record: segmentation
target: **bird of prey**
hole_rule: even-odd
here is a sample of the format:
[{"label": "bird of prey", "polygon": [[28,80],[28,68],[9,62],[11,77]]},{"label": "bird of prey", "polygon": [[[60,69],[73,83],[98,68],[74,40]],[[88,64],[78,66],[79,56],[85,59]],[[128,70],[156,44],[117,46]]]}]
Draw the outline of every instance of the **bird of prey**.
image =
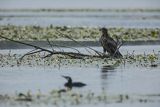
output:
[{"label": "bird of prey", "polygon": [[119,51],[118,47],[118,43],[115,41],[114,40],[114,39],[109,36],[108,31],[106,28],[102,28],[99,30],[103,33],[102,34],[99,41],[100,41],[101,45],[103,48],[103,53],[107,53],[105,52],[107,51],[109,55],[113,57],[118,58],[122,57],[122,55]]}]

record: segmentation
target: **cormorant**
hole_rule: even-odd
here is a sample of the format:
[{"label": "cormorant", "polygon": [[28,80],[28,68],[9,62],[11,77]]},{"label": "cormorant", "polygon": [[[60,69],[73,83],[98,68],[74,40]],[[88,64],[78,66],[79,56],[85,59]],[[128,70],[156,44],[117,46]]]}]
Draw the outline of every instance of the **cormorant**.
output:
[{"label": "cormorant", "polygon": [[72,87],[80,87],[78,88],[86,86],[86,84],[79,82],[72,82],[72,81],[71,77],[67,76],[61,76],[68,80],[68,82],[63,85],[66,87],[72,89]]},{"label": "cormorant", "polygon": [[28,92],[27,95],[23,94],[24,93],[19,93],[18,96],[19,97],[15,100],[20,101],[32,101],[32,97]]},{"label": "cormorant", "polygon": [[110,56],[118,58],[123,56],[122,55],[119,51],[118,48],[118,44],[115,40],[114,42],[114,39],[109,36],[108,31],[106,28],[101,28],[100,31],[102,31],[102,36],[101,34],[100,40],[99,40],[103,48],[103,53],[106,53],[106,50]]}]

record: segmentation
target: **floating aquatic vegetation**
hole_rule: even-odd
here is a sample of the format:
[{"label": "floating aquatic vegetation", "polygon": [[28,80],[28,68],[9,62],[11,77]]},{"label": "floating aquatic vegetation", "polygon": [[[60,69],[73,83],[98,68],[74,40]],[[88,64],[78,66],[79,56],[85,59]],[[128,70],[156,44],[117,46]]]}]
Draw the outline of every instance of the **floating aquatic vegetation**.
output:
[{"label": "floating aquatic vegetation", "polygon": [[[69,37],[74,39],[77,40],[91,40],[95,41],[99,40],[101,33],[97,27],[96,28],[92,27],[66,27],[68,26],[59,27],[51,25],[47,27],[33,26],[21,26],[7,25],[5,26],[0,26],[0,33],[2,36],[10,38],[15,40],[28,41],[46,41],[46,39],[53,40],[51,41],[60,40],[68,40],[64,35],[64,34],[69,36]],[[160,29],[158,28],[153,28],[155,29],[149,28],[138,28],[140,29],[134,28],[108,28],[109,30],[109,34],[114,38],[120,38],[125,41],[129,41],[144,40],[156,40],[159,38],[160,34]],[[0,39],[0,40],[4,40],[2,39]]]},{"label": "floating aquatic vegetation", "polygon": [[96,67],[107,66],[111,65],[112,66],[116,66],[130,64],[137,66],[146,67],[158,67],[160,64],[160,55],[151,53],[153,54],[141,55],[143,54],[136,55],[132,54],[124,55],[124,57],[119,59],[111,58],[96,58],[86,57],[82,59],[72,58],[68,57],[70,56],[56,55],[44,58],[45,54],[46,55],[45,51],[44,53],[39,53],[28,55],[22,58],[23,55],[19,54],[10,54],[12,53],[4,54],[0,54],[0,67],[4,67],[9,66],[9,67],[20,66],[28,66],[32,67],[37,66],[50,66],[59,68],[62,67],[76,66],[81,67],[90,67],[88,66]]},{"label": "floating aquatic vegetation", "polygon": [[149,54],[145,55],[147,54],[142,55],[142,54],[137,55],[131,54],[125,55],[124,58],[119,62],[121,63],[125,65],[125,64],[129,64],[134,65],[138,67],[138,66],[143,67],[158,67],[160,64],[160,55],[159,54],[151,53],[152,54]]},{"label": "floating aquatic vegetation", "polygon": [[70,90],[65,92],[59,93],[59,90],[52,90],[50,93],[46,94],[44,94],[40,92],[34,94],[28,93],[30,92],[24,93],[17,93],[14,95],[10,95],[4,94],[6,95],[0,95],[0,100],[1,104],[5,104],[14,106],[19,105],[24,105],[28,104],[28,106],[35,105],[45,105],[64,106],[62,105],[69,106],[85,105],[102,104],[121,103],[150,103],[157,102],[159,103],[160,94],[139,95],[133,94],[110,94],[103,90],[99,93],[95,93],[91,91],[84,92],[82,93]]},{"label": "floating aquatic vegetation", "polygon": [[82,67],[82,66],[86,67],[90,66],[94,66],[98,67],[96,66],[107,65],[114,65],[116,62],[116,60],[109,59],[105,58],[104,59],[98,58],[87,58],[87,57],[83,59],[76,59],[60,55],[55,55],[50,57],[44,58],[45,54],[39,53],[36,54],[34,54],[26,56],[22,58],[23,55],[19,54],[0,54],[0,66],[2,67],[11,66],[9,67],[20,66],[31,66],[29,67],[38,66],[50,66],[59,67],[64,66],[62,67],[73,66],[77,66]]}]

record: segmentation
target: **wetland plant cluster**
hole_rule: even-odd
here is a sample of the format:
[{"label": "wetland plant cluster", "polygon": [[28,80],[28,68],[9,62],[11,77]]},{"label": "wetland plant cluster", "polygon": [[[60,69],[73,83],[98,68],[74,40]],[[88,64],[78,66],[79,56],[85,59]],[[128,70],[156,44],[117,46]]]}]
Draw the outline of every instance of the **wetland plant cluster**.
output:
[{"label": "wetland plant cluster", "polygon": [[109,64],[114,65],[116,61],[114,59],[110,58],[103,58],[105,59],[97,58],[91,58],[85,57],[82,59],[76,59],[61,55],[56,55],[44,58],[45,55],[46,57],[45,53],[40,53],[28,55],[24,57],[22,56],[24,55],[18,54],[14,54],[8,53],[10,54],[0,54],[0,67],[4,67],[9,66],[7,67],[24,66],[28,66],[32,67],[37,66],[51,66],[56,68],[59,67],[75,66],[84,67],[92,66],[96,66],[99,67],[100,65],[104,65]]},{"label": "wetland plant cluster", "polygon": [[143,67],[158,67],[160,64],[160,56],[159,52],[157,53],[156,54],[153,50],[153,53],[149,54],[145,54],[144,52],[144,54],[134,55],[134,51],[132,54],[128,54],[124,56],[121,62],[121,63],[125,65],[125,64],[129,64],[134,65],[138,67],[138,66]]},{"label": "wetland plant cluster", "polygon": [[88,104],[92,105],[92,104],[96,105],[101,104],[120,103],[135,102],[141,103],[156,102],[160,102],[160,100],[158,99],[160,96],[160,94],[154,95],[137,95],[119,94],[113,94],[111,95],[107,93],[106,92],[103,88],[102,90],[103,91],[98,94],[94,94],[96,93],[90,91],[82,93],[72,91],[68,90],[67,92],[61,92],[58,90],[52,90],[50,93],[46,94],[42,94],[40,90],[39,90],[37,94],[32,94],[30,90],[26,93],[17,93],[16,91],[16,94],[10,96],[6,94],[4,95],[0,95],[0,103],[2,103],[6,105],[10,105],[14,106],[19,105],[23,106],[27,105],[29,106],[36,105],[38,106],[42,105],[67,106],[84,105],[88,105]]},{"label": "wetland plant cluster", "polygon": [[146,55],[147,54],[142,55],[142,54],[137,55],[131,54],[124,55],[124,57],[119,59],[111,58],[97,58],[85,57],[81,59],[69,58],[71,57],[60,55],[56,55],[44,58],[45,54],[45,51],[42,55],[42,53],[39,53],[28,55],[24,57],[20,54],[14,54],[10,53],[6,54],[0,54],[0,67],[4,67],[9,66],[7,67],[22,66],[27,66],[31,67],[40,66],[51,66],[56,68],[72,66],[84,67],[95,66],[93,67],[98,67],[108,65],[114,66],[121,65],[131,64],[136,66],[147,67],[156,67],[160,65],[160,54],[151,53]]},{"label": "wetland plant cluster", "polygon": [[[91,40],[95,41],[99,40],[100,34],[99,28],[81,27],[69,27],[65,26],[61,27],[54,27],[53,25],[47,26],[49,27],[31,26],[21,26],[8,25],[4,26],[0,26],[0,35],[7,37],[11,39],[25,41],[46,41],[46,39],[53,40],[51,41],[58,40],[64,40],[68,39],[63,35],[67,35],[71,38],[77,40]],[[125,41],[129,41],[144,40],[156,40],[160,38],[160,29],[158,28],[153,29],[151,28],[138,28],[140,29],[132,28],[108,28],[109,33],[111,37],[116,38],[120,38]],[[3,40],[1,39],[0,39],[1,41]]]}]

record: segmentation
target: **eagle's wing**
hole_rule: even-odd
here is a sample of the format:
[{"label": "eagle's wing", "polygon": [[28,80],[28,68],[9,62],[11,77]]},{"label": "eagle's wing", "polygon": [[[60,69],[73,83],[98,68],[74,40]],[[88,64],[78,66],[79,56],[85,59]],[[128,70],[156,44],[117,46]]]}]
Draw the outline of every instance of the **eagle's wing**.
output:
[{"label": "eagle's wing", "polygon": [[119,51],[118,49],[117,51],[117,44],[111,37],[109,41],[108,39],[108,47],[110,48],[109,51],[110,49],[110,54],[113,55],[115,56],[113,57],[122,57],[122,55]]},{"label": "eagle's wing", "polygon": [[108,38],[107,41],[108,46],[110,49],[113,54],[117,49],[117,44],[112,38]]}]

